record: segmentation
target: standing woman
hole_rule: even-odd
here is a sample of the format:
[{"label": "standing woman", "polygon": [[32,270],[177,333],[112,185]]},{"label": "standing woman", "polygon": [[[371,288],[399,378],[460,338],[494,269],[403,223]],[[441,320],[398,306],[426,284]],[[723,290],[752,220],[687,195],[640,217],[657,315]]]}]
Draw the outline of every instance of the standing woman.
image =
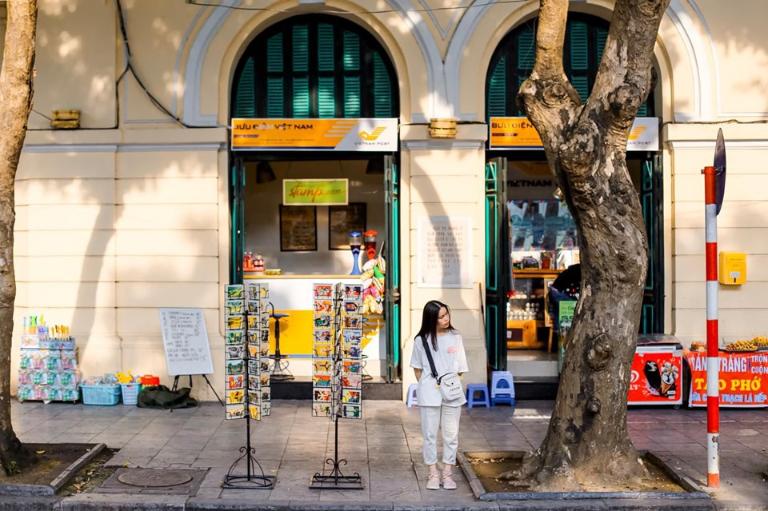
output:
[{"label": "standing woman", "polygon": [[[431,369],[425,348],[425,341],[432,356],[437,374],[441,376],[447,373],[456,373],[460,375],[468,371],[466,356],[461,335],[451,326],[449,306],[433,299],[424,306],[421,328],[416,336],[410,364],[418,381],[417,398],[421,416],[421,426],[423,437],[423,455],[425,464],[429,467],[427,489],[439,489],[441,484],[446,489],[456,489],[456,484],[452,477],[452,469],[456,462],[461,407],[467,402],[463,395],[455,401],[445,402]],[[437,466],[437,432],[442,428],[443,448],[443,469],[441,474]]]}]

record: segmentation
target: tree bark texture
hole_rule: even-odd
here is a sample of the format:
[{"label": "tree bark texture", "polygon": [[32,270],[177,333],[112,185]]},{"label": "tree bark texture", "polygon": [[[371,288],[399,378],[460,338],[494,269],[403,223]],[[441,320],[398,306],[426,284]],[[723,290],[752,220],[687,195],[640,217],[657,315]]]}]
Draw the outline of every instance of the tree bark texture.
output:
[{"label": "tree bark texture", "polygon": [[626,166],[626,146],[628,134],[638,110],[650,92],[653,50],[660,21],[670,0],[617,0],[604,53],[592,92],[584,103],[567,79],[562,62],[568,0],[541,0],[535,66],[528,80],[522,84],[517,98],[541,136],[550,167],[557,178],[579,231],[582,279],[581,292],[567,346],[555,407],[544,442],[524,466],[523,476],[534,476],[543,487],[578,489],[580,481],[610,485],[643,476],[646,472],[627,434],[626,406],[631,364],[635,351],[647,266],[648,246],[639,197]]},{"label": "tree bark texture", "polygon": [[2,64],[0,71],[0,462],[7,473],[16,471],[25,452],[12,427],[11,418],[10,385],[11,380],[10,365],[13,326],[14,304],[16,292],[13,256],[15,209],[14,186],[16,172],[26,132],[28,115],[31,107],[33,68],[37,12],[37,0],[7,0],[7,23]]}]

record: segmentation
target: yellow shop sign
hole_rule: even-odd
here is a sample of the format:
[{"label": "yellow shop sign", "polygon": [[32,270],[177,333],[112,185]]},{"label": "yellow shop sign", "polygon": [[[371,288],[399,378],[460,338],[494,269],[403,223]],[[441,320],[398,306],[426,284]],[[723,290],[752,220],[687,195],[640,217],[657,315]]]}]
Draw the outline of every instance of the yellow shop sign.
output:
[{"label": "yellow shop sign", "polygon": [[283,204],[294,206],[313,206],[348,205],[348,179],[283,179]]},{"label": "yellow shop sign", "polygon": [[[542,142],[537,131],[526,117],[491,117],[489,131],[489,149],[498,150],[542,150]],[[639,117],[634,120],[633,126],[628,136],[627,151],[658,151],[659,147],[658,132],[658,117]]]},{"label": "yellow shop sign", "polygon": [[391,118],[325,119],[247,119],[237,118],[232,120],[232,134],[231,138],[232,150],[249,151],[280,150],[366,151],[397,152],[398,138],[398,126],[397,119]]}]

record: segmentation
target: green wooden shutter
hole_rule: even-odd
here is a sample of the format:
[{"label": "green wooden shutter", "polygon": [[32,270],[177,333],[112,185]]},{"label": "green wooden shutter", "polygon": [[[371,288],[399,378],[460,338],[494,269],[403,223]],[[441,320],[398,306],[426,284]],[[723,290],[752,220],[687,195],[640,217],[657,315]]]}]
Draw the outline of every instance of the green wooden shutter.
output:
[{"label": "green wooden shutter", "polygon": [[318,77],[318,115],[322,118],[330,118],[335,117],[335,78],[332,76],[328,77]]},{"label": "green wooden shutter", "polygon": [[360,69],[360,43],[358,35],[352,32],[344,31],[343,36],[343,69],[346,71],[355,71]]},{"label": "green wooden shutter", "polygon": [[572,84],[579,94],[582,102],[586,101],[589,96],[590,89],[587,77],[583,76],[576,76],[571,78]]},{"label": "green wooden shutter", "polygon": [[589,65],[589,56],[588,33],[586,22],[573,22],[570,28],[570,39],[569,37],[570,46],[571,68],[574,70],[583,71],[587,70]]},{"label": "green wooden shutter", "polygon": [[295,72],[308,72],[309,68],[309,44],[308,27],[305,25],[298,25],[293,27],[292,34],[292,70]]},{"label": "green wooden shutter", "polygon": [[506,106],[507,91],[506,70],[506,56],[500,58],[491,74],[488,87],[488,108],[489,116],[503,116],[507,115]]},{"label": "green wooden shutter", "polygon": [[360,81],[360,76],[344,76],[344,117],[361,117],[361,112]]},{"label": "green wooden shutter", "polygon": [[322,23],[318,25],[318,71],[323,72],[334,71],[335,64],[334,53],[334,26],[326,23]]},{"label": "green wooden shutter", "polygon": [[309,79],[308,77],[293,77],[293,84],[292,107],[292,117],[310,117],[310,102]]},{"label": "green wooden shutter", "polygon": [[284,86],[282,77],[267,77],[267,96],[266,113],[267,117],[285,117],[284,106]]},{"label": "green wooden shutter", "polygon": [[596,46],[597,44],[596,52],[598,63],[602,58],[604,52],[607,39],[608,31],[604,29],[598,29],[596,33]]},{"label": "green wooden shutter", "polygon": [[283,40],[282,33],[278,33],[268,39],[267,44],[267,72],[283,72]]},{"label": "green wooden shutter", "polygon": [[392,89],[393,85],[391,82],[390,77],[385,64],[379,52],[373,54],[373,77],[374,117],[391,117],[393,114]]},{"label": "green wooden shutter", "polygon": [[[266,80],[267,89],[266,114],[269,117],[285,117],[284,104],[284,80],[282,76],[268,76]],[[267,73],[282,73],[284,68],[283,57],[283,37],[282,33],[277,33],[268,39],[266,51],[267,55]]]},{"label": "green wooden shutter", "polygon": [[235,105],[233,111],[233,117],[238,117],[251,118],[256,116],[255,85],[254,59],[249,56],[242,68],[237,84],[235,99]]},{"label": "green wooden shutter", "polygon": [[517,44],[517,65],[519,69],[528,70],[532,70],[535,62],[535,36],[533,30],[527,27],[522,30],[518,37]]}]

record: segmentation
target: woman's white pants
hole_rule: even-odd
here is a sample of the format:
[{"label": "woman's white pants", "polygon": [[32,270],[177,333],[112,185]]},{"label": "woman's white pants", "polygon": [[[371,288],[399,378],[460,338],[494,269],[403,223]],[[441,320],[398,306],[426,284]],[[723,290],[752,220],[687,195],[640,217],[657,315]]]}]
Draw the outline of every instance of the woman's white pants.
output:
[{"label": "woman's white pants", "polygon": [[443,451],[442,461],[446,464],[455,465],[458,445],[459,424],[462,406],[420,406],[421,426],[423,437],[423,457],[426,465],[434,465],[437,461],[437,439],[438,429],[442,429]]}]

